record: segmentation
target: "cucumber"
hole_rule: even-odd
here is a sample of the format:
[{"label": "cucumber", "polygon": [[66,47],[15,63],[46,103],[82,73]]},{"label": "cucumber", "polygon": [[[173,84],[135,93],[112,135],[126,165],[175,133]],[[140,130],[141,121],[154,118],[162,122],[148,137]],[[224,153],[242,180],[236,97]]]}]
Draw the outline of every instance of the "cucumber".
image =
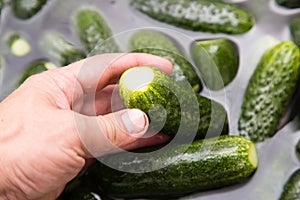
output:
[{"label": "cucumber", "polygon": [[22,33],[16,32],[12,31],[14,32],[10,32],[6,35],[6,39],[5,39],[7,44],[10,49],[11,53],[15,56],[17,56],[19,57],[27,55],[31,51],[31,47],[28,41],[22,35]]},{"label": "cucumber", "polygon": [[[89,173],[90,180],[102,190],[105,195],[113,197],[125,198],[154,197],[162,197],[169,198],[181,196],[194,192],[210,190],[234,184],[245,180],[251,176],[256,170],[258,163],[257,152],[254,144],[250,141],[242,137],[236,136],[221,136],[218,138],[212,138],[204,140],[198,140],[189,145],[187,144],[171,146],[166,147],[163,151],[156,151],[150,154],[132,153],[125,152],[100,158],[100,162],[90,168]],[[114,168],[109,167],[107,164],[112,164]],[[140,172],[140,170],[146,170],[146,172]]]},{"label": "cucumber", "polygon": [[283,116],[293,95],[299,76],[299,70],[300,50],[292,41],[286,41],[276,45],[265,52],[260,61],[248,84],[242,105],[241,112],[238,122],[238,129],[240,134],[250,139],[255,142],[259,142],[267,138],[271,137],[276,133],[280,120]]},{"label": "cucumber", "polygon": [[299,140],[296,146],[296,154],[300,162],[300,140]]},{"label": "cucumber", "polygon": [[298,0],[276,0],[277,4],[283,6],[287,8],[300,8],[300,1]]},{"label": "cucumber", "polygon": [[12,10],[15,16],[21,19],[28,19],[32,17],[38,13],[47,2],[47,0],[11,0],[11,4]]},{"label": "cucumber", "polygon": [[231,4],[216,1],[212,0],[170,0],[132,0],[131,3],[132,6],[143,13],[155,19],[180,27],[196,31],[217,32],[227,33],[232,34],[239,34],[244,33],[250,30],[254,24],[254,17],[248,12],[242,9]]},{"label": "cucumber", "polygon": [[191,50],[193,59],[203,78],[208,88],[212,90],[219,90],[226,86],[233,80],[237,73],[239,65],[239,55],[237,46],[233,42],[228,39],[224,38],[217,39],[205,40],[199,41],[195,41],[192,45]]},{"label": "cucumber", "polygon": [[157,69],[147,66],[138,66],[130,69],[124,72],[120,79],[119,86],[120,95],[126,107],[131,108],[139,108],[148,114],[151,122],[150,127],[158,131],[162,130],[162,132],[172,137],[177,136],[178,135],[180,139],[184,138],[184,140],[192,137],[199,138],[210,137],[228,133],[228,127],[227,114],[224,108],[218,103],[196,94],[191,88],[184,87],[173,80],[164,73]]},{"label": "cucumber", "polygon": [[285,184],[282,192],[280,198],[280,200],[299,200],[300,198],[300,169],[296,169],[298,170],[294,171]]},{"label": "cucumber", "polygon": [[198,76],[193,67],[182,55],[176,43],[170,38],[164,34],[159,32],[151,31],[141,31],[137,32],[131,36],[130,43],[130,49],[134,52],[140,52],[147,53],[163,57],[171,61],[173,65],[173,70],[171,74],[171,78],[178,82],[183,82],[188,81],[191,85],[195,92],[199,92],[202,88],[202,83]]},{"label": "cucumber", "polygon": [[57,32],[51,31],[49,31],[44,34],[41,39],[40,43],[40,47],[46,55],[50,57],[57,65],[65,66],[76,61],[83,59],[86,57],[85,53],[80,49],[76,47],[68,41],[67,41],[63,35]]},{"label": "cucumber", "polygon": [[290,24],[289,27],[292,39],[295,43],[296,44],[297,44],[299,48],[300,46],[300,17],[297,17],[293,19]]},{"label": "cucumber", "polygon": [[107,53],[111,53],[118,52],[119,48],[116,43],[112,37],[112,32],[109,26],[101,15],[98,11],[92,8],[82,8],[77,10],[74,17],[73,22],[76,31],[83,45],[90,56],[98,54]]},{"label": "cucumber", "polygon": [[37,74],[46,71],[50,69],[56,68],[56,66],[50,62],[45,60],[37,60],[28,65],[25,70],[20,77],[18,83],[18,85],[20,85],[29,77],[35,74]]}]

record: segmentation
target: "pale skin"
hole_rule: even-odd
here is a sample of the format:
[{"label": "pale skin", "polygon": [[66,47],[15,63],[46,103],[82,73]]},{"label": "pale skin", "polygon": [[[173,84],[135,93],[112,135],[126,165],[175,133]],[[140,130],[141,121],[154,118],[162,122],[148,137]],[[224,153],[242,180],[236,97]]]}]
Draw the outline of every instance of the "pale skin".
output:
[{"label": "pale skin", "polygon": [[[63,190],[66,184],[76,176],[90,161],[93,157],[97,157],[125,149],[132,149],[166,142],[169,138],[159,133],[149,138],[142,138],[147,131],[149,123],[145,113],[137,109],[112,108],[111,103],[112,95],[120,76],[126,69],[136,66],[151,65],[160,69],[166,73],[170,73],[172,69],[171,63],[163,58],[146,54],[103,54],[77,62],[65,67],[51,70],[31,77],[9,96],[0,103],[0,187],[0,199],[56,199]],[[91,94],[97,94],[92,98],[88,98]]]}]

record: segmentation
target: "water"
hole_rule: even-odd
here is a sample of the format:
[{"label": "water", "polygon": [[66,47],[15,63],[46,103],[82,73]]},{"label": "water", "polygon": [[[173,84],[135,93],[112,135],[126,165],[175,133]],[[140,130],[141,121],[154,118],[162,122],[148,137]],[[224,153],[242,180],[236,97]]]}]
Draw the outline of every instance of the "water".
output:
[{"label": "water", "polygon": [[[212,92],[204,88],[202,95],[209,96],[224,105],[229,114],[230,128],[230,133],[237,136],[237,122],[244,93],[248,82],[261,56],[266,49],[281,41],[291,40],[288,28],[291,19],[300,14],[300,9],[289,10],[276,6],[273,0],[251,0],[235,1],[240,6],[248,10],[253,13],[256,19],[256,24],[249,32],[239,35],[215,34],[184,30],[177,27],[156,21],[134,10],[129,5],[128,0],[90,0],[85,2],[72,0],[61,1],[55,0],[51,0],[38,15],[29,20],[25,21],[19,20],[13,17],[9,8],[5,8],[2,14],[0,29],[1,48],[0,53],[5,56],[6,66],[4,72],[3,84],[0,89],[2,96],[9,87],[13,83],[28,64],[37,59],[45,58],[46,57],[41,50],[38,43],[43,33],[49,30],[56,30],[63,34],[76,46],[81,47],[78,37],[73,31],[71,23],[73,12],[76,8],[84,6],[94,6],[100,9],[104,17],[110,26],[114,34],[114,38],[125,53],[127,51],[128,39],[132,33],[132,30],[148,28],[153,28],[166,33],[175,38],[181,45],[187,54],[187,59],[191,61],[190,52],[190,45],[195,40],[199,40],[223,37],[230,39],[238,45],[240,56],[240,66],[236,77],[224,90]],[[298,117],[291,121],[285,118],[287,124],[271,139],[257,145],[259,156],[259,166],[253,177],[245,183],[240,184],[222,189],[202,193],[198,193],[182,198],[183,199],[220,200],[228,199],[233,200],[243,199],[244,200],[273,200],[278,199],[282,190],[282,187],[292,172],[298,167],[300,162],[296,159],[295,148],[296,144],[300,137]],[[4,42],[5,35],[12,30],[22,32],[32,46],[32,51],[27,55],[23,57],[16,57],[11,55]]]}]

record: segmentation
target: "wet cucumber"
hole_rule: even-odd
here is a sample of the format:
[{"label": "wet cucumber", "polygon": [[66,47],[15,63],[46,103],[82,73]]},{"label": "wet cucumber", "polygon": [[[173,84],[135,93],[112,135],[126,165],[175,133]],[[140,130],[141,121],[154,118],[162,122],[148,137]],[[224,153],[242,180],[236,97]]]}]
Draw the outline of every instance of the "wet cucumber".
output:
[{"label": "wet cucumber", "polygon": [[221,89],[229,84],[233,80],[237,73],[239,65],[239,55],[238,50],[236,46],[233,42],[228,39],[222,38],[217,39],[205,40],[200,41],[196,41],[192,44],[192,48],[191,48],[193,60],[194,60],[197,67],[201,73],[203,79],[209,89],[213,90],[217,90]]},{"label": "wet cucumber", "polygon": [[98,11],[92,8],[83,8],[76,11],[73,21],[74,26],[77,33],[82,43],[89,55],[89,56],[99,54],[106,53],[110,53],[119,52],[118,47],[116,43],[112,37],[112,32],[109,26],[101,15]]},{"label": "wet cucumber", "polygon": [[282,192],[280,198],[280,200],[299,200],[300,198],[300,169],[296,169],[298,170],[294,171],[285,184]]},{"label": "wet cucumber", "polygon": [[132,0],[131,3],[133,7],[142,12],[155,19],[180,27],[197,31],[218,32],[228,33],[233,34],[237,34],[244,33],[250,30],[254,24],[254,18],[251,14],[244,10],[231,4],[216,1],[212,0],[170,0]]},{"label": "wet cucumber", "polygon": [[47,0],[29,0],[31,1],[25,0],[11,0],[11,2],[12,10],[15,16],[21,19],[28,19],[32,17],[39,12],[42,8],[47,2]]},{"label": "wet cucumber", "polygon": [[200,79],[194,69],[192,65],[185,59],[177,46],[174,41],[166,35],[162,33],[148,30],[149,31],[141,31],[137,32],[131,36],[130,43],[130,47],[131,51],[136,52],[150,53],[151,54],[163,57],[171,61],[173,65],[173,70],[170,76],[177,82],[183,82],[188,81],[191,85],[195,92],[199,92],[202,88],[202,84]]},{"label": "wet cucumber", "polygon": [[16,32],[12,31],[14,32],[9,32],[6,36],[6,42],[8,46],[10,49],[11,53],[15,56],[24,56],[31,52],[31,46],[22,33]]},{"label": "wet cucumber", "polygon": [[300,140],[299,140],[296,146],[296,154],[300,162]]},{"label": "wet cucumber", "polygon": [[240,117],[238,123],[238,127],[240,134],[250,139],[255,142],[263,141],[266,138],[271,137],[276,133],[277,127],[286,110],[295,89],[298,80],[300,69],[299,60],[300,62],[300,50],[295,44],[289,41],[285,41],[266,51],[262,57],[257,67],[248,84],[242,105]]},{"label": "wet cucumber", "polygon": [[56,66],[50,62],[45,60],[37,60],[39,61],[35,61],[27,66],[25,70],[20,77],[18,83],[18,85],[20,85],[29,77],[35,74],[42,73],[40,72],[46,71],[50,69],[56,68]]},{"label": "wet cucumber", "polygon": [[[300,46],[300,17],[297,17],[293,19],[290,24],[289,27],[291,35],[292,38],[296,45],[297,44],[299,48]],[[300,1],[299,2],[300,4]]]},{"label": "wet cucumber", "polygon": [[175,135],[184,140],[194,137],[199,138],[210,137],[228,133],[228,129],[227,114],[224,108],[220,104],[195,93],[192,88],[184,87],[173,80],[169,76],[157,69],[147,66],[138,66],[130,69],[124,72],[120,79],[119,88],[120,95],[126,107],[131,108],[139,108],[148,114],[151,122],[150,127],[158,131],[162,130],[162,132],[173,137]]},{"label": "wet cucumber", "polygon": [[69,64],[82,59],[86,57],[85,53],[83,51],[76,47],[68,41],[67,41],[63,35],[57,32],[48,32],[44,34],[40,42],[40,46],[47,56],[49,56],[55,63],[56,64],[61,66],[65,66]]},{"label": "wet cucumber", "polygon": [[[162,151],[157,151],[153,152],[149,155],[141,153],[130,154],[126,152],[100,158],[100,162],[89,169],[89,177],[98,188],[102,189],[104,194],[114,197],[126,198],[153,197],[161,197],[170,198],[185,195],[194,192],[210,190],[234,184],[243,181],[252,175],[256,169],[258,164],[258,160],[255,145],[250,141],[238,136],[219,136],[221,137],[202,140],[198,140],[189,145],[185,144],[177,146],[170,146]],[[110,163],[114,168],[109,167]],[[145,170],[145,172],[140,172],[140,170]]]},{"label": "wet cucumber", "polygon": [[300,1],[298,0],[276,0],[277,4],[283,6],[287,8],[300,8]]}]

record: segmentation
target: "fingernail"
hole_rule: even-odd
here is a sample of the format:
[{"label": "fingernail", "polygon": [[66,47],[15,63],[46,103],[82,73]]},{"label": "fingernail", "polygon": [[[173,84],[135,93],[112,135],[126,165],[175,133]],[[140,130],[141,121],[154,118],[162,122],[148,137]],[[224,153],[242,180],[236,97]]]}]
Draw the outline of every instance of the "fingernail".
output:
[{"label": "fingernail", "polygon": [[145,127],[147,123],[147,119],[144,113],[141,111],[137,109],[130,109],[123,113],[121,117],[124,124],[128,132],[132,134],[137,134],[145,130]]}]

